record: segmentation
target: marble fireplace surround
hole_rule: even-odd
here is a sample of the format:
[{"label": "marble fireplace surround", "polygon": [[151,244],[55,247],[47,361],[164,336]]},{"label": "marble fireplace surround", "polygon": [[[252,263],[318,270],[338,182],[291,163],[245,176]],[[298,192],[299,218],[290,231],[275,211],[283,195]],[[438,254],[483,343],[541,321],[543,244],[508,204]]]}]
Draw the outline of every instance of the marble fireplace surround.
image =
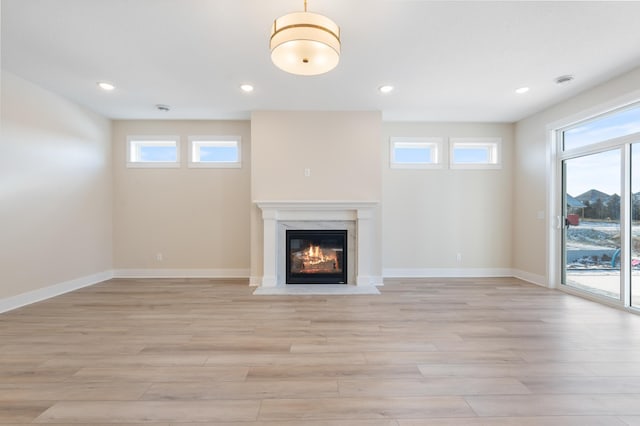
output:
[{"label": "marble fireplace surround", "polygon": [[263,274],[260,287],[294,287],[300,284],[285,285],[285,237],[286,229],[346,229],[348,233],[348,243],[347,284],[359,287],[381,285],[381,280],[373,271],[374,248],[377,243],[375,223],[375,210],[379,206],[379,202],[349,201],[256,201],[255,204],[262,210],[263,228]]}]

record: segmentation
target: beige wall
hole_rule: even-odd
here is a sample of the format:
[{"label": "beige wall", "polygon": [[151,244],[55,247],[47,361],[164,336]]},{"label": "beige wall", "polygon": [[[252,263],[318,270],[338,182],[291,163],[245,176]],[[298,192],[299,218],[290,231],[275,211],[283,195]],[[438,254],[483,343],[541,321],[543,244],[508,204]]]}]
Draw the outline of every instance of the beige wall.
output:
[{"label": "beige wall", "polygon": [[[303,112],[257,111],[252,114],[251,122],[252,144],[252,201],[288,201],[292,200],[333,201],[380,201],[382,192],[381,153],[379,147],[381,127],[381,113],[376,111],[354,112],[321,112],[317,111]],[[251,276],[262,275],[262,223],[260,210],[254,205],[251,212],[252,235]],[[305,176],[305,168],[310,169],[310,176]],[[380,220],[375,226],[379,230]],[[376,252],[376,260],[381,256]]]},{"label": "beige wall", "polygon": [[[113,122],[114,194],[114,268],[125,275],[135,270],[172,270],[171,275],[196,275],[247,276],[249,268],[250,162],[250,121],[120,121]],[[147,168],[126,168],[127,135],[180,135],[182,167],[171,169]],[[239,135],[242,139],[242,168],[187,168],[188,135]],[[162,261],[157,260],[158,254],[162,254]]]},{"label": "beige wall", "polygon": [[[513,243],[514,252],[513,267],[519,275],[544,284],[549,284],[547,280],[548,238],[552,224],[549,216],[553,213],[546,210],[550,187],[547,182],[550,171],[550,159],[547,141],[549,132],[548,125],[572,117],[576,117],[584,113],[598,113],[601,105],[615,103],[616,98],[626,97],[640,88],[640,67],[633,71],[596,87],[581,94],[520,121],[516,125],[515,187],[513,208],[514,214],[518,219],[514,224]],[[544,219],[538,219],[538,212],[543,213]]]},{"label": "beige wall", "polygon": [[[252,200],[379,200],[381,195],[380,154],[377,143],[380,134],[381,116],[379,112],[270,112],[253,112],[251,121],[252,137]],[[310,169],[310,176],[305,177],[304,168]]]},{"label": "beige wall", "polygon": [[[396,123],[383,123],[382,150],[384,158],[383,173],[383,257],[385,276],[464,275],[466,270],[476,274],[499,274],[501,269],[509,269],[511,265],[512,183],[513,172],[513,124],[425,123]],[[447,168],[428,170],[390,169],[389,164],[389,141],[390,137],[444,137],[446,142],[448,137],[502,137],[502,155],[503,167],[498,170],[452,170]],[[461,262],[457,258],[458,252],[461,256]]]},{"label": "beige wall", "polygon": [[[640,68],[514,124],[431,123],[382,123],[379,112],[255,112],[251,121],[111,121],[8,73],[2,73],[2,129],[0,151],[0,221],[1,225],[0,268],[5,275],[0,286],[0,299],[110,271],[171,271],[188,275],[192,270],[229,275],[261,274],[261,220],[253,200],[381,200],[382,265],[387,275],[445,273],[456,270],[485,271],[513,268],[519,275],[538,281],[546,280],[549,221],[548,202],[548,125],[626,96],[640,87]],[[499,170],[397,170],[389,168],[389,138],[393,136],[497,136],[503,138],[503,168]],[[182,167],[177,169],[132,169],[125,166],[126,136],[130,134],[179,134],[182,139]],[[236,134],[242,137],[243,168],[239,169],[187,169],[187,136],[204,134]],[[312,175],[304,177],[304,169],[309,168]]]},{"label": "beige wall", "polygon": [[2,104],[0,160],[0,269],[2,276],[0,283],[0,299],[109,271],[112,263],[112,187],[110,121],[9,73],[2,72]]}]

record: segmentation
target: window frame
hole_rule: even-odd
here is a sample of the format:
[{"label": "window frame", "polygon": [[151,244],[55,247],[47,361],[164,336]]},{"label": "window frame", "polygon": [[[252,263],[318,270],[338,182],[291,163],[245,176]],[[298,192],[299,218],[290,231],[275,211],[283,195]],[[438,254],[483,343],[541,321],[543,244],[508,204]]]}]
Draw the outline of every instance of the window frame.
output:
[{"label": "window frame", "polygon": [[[416,170],[423,169],[442,169],[444,165],[443,159],[444,153],[444,137],[391,137],[389,141],[389,163],[391,169],[412,169]],[[395,161],[395,150],[396,146],[401,144],[414,145],[424,145],[431,148],[431,156],[432,162],[400,163]]]},{"label": "window frame", "polygon": [[[235,135],[193,135],[188,137],[188,168],[242,168],[242,145],[241,136]],[[214,146],[224,143],[234,143],[237,151],[237,160],[228,162],[222,161],[200,161],[195,159],[197,150],[195,151],[196,146]]]},{"label": "window frame", "polygon": [[[126,166],[129,168],[177,168],[181,167],[181,138],[177,135],[129,135],[127,138],[127,143]],[[137,146],[167,146],[168,142],[173,142],[176,150],[176,161],[138,161],[133,158],[134,143]],[[137,151],[139,154],[139,147]]]},{"label": "window frame", "polygon": [[[449,139],[449,168],[454,169],[485,170],[502,169],[502,138],[496,137],[453,137]],[[455,149],[462,147],[470,147],[485,148],[489,150],[489,162],[476,163],[460,162],[455,162]]]}]

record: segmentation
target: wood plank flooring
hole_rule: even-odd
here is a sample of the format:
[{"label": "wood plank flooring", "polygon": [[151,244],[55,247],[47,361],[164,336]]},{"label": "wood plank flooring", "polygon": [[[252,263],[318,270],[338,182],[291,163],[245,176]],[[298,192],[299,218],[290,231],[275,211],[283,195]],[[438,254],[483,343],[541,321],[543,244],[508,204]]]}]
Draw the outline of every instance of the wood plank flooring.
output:
[{"label": "wood plank flooring", "polygon": [[511,279],[457,279],[387,280],[379,295],[335,296],[255,296],[245,281],[192,279],[174,280],[113,280],[0,315],[0,425],[39,424],[78,425],[217,425],[404,426],[433,425],[640,425],[640,317],[568,295]]}]

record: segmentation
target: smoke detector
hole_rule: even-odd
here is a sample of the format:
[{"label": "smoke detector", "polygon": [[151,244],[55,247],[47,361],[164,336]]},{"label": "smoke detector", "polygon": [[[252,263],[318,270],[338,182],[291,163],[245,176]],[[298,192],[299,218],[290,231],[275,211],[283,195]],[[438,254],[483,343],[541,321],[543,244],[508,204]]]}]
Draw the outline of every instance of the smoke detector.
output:
[{"label": "smoke detector", "polygon": [[156,107],[159,111],[166,112],[170,111],[170,106],[162,104],[157,104]]},{"label": "smoke detector", "polygon": [[574,76],[572,75],[564,75],[560,76],[555,79],[555,83],[559,85],[564,85],[570,82],[574,79]]}]

